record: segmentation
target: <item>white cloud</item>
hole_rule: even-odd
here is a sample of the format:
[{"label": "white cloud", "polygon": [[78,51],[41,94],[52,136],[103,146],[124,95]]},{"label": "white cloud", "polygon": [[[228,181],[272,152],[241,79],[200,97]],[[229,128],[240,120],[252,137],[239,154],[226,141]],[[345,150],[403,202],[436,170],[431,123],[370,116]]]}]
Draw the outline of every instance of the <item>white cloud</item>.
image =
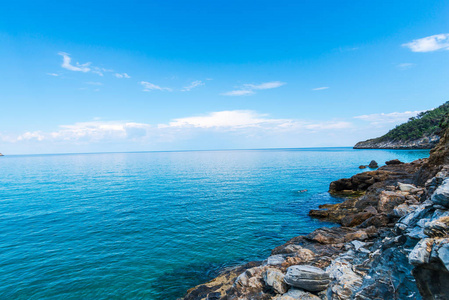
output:
[{"label": "white cloud", "polygon": [[251,95],[255,93],[254,90],[261,90],[277,88],[282,86],[286,84],[286,83],[278,81],[272,81],[274,82],[269,82],[258,84],[243,84],[242,89],[232,91],[223,93],[220,95],[229,96],[244,96]]},{"label": "white cloud", "polygon": [[312,89],[314,91],[325,90],[330,88],[328,87],[320,87]]},{"label": "white cloud", "polygon": [[45,138],[44,134],[42,132],[38,131],[33,131],[35,132],[27,132],[17,137],[17,141],[32,140],[43,141]]},{"label": "white cloud", "polygon": [[140,81],[142,82],[139,82],[144,88],[143,92],[144,91],[148,91],[146,92],[153,90],[168,91],[172,91],[172,89],[171,88],[161,87],[149,82],[144,81]]},{"label": "white cloud", "polygon": [[88,66],[91,64],[90,62],[82,64],[80,64],[77,62],[75,66],[71,64],[71,58],[68,53],[62,52],[57,53],[63,57],[63,62],[61,66],[66,69],[72,71],[88,72],[91,70]]},{"label": "white cloud", "polygon": [[221,95],[228,96],[242,96],[251,95],[255,93],[254,91],[250,90],[233,90],[235,91],[226,92],[221,94]]},{"label": "white cloud", "polygon": [[416,39],[411,42],[401,45],[408,48],[414,52],[429,52],[438,50],[443,49],[449,50],[449,33],[444,34],[440,34],[434,35],[419,39]]},{"label": "white cloud", "polygon": [[126,73],[115,73],[115,77],[120,78],[131,78],[131,76],[130,76]]},{"label": "white cloud", "polygon": [[253,90],[260,90],[277,88],[282,86],[286,84],[286,83],[278,81],[272,81],[274,82],[270,82],[262,83],[257,85],[253,84],[244,84],[243,86],[248,89]]},{"label": "white cloud", "polygon": [[60,75],[56,73],[46,73],[47,75],[57,77]]},{"label": "white cloud", "polygon": [[218,127],[225,128],[233,128],[252,127],[270,123],[270,124],[288,122],[288,120],[279,120],[266,118],[266,115],[259,114],[253,111],[239,110],[235,110],[233,111],[227,111],[213,112],[203,116],[188,117],[176,119],[167,125],[161,124],[159,126],[160,128],[171,127],[185,127],[208,128]]},{"label": "white cloud", "polygon": [[411,68],[415,66],[415,64],[413,63],[401,63],[397,65],[398,68],[402,70],[406,70]]},{"label": "white cloud", "polygon": [[200,80],[195,80],[197,81],[194,81],[189,85],[183,88],[181,91],[189,91],[194,88],[205,85],[205,83]]},{"label": "white cloud", "polygon": [[385,113],[375,114],[363,115],[354,117],[354,118],[369,122],[373,125],[377,126],[378,125],[382,125],[386,123],[401,123],[406,122],[410,117],[414,117],[419,113],[423,111],[407,111],[405,112],[399,112]]}]

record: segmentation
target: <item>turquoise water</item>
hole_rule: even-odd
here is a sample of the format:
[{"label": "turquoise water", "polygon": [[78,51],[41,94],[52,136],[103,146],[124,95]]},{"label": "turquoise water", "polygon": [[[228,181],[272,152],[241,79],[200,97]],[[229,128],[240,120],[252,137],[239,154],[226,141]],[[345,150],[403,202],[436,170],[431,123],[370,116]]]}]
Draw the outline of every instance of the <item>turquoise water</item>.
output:
[{"label": "turquoise water", "polygon": [[[211,278],[223,267],[268,256],[271,249],[295,236],[307,233],[318,227],[333,225],[308,218],[308,211],[323,203],[337,202],[326,192],[331,181],[360,172],[358,166],[374,159],[381,163],[394,157],[406,162],[428,156],[429,151],[357,150],[345,148],[323,148],[319,149],[291,149],[224,151],[162,152],[132,153],[8,156],[0,157],[0,299],[175,299],[182,296],[187,289]],[[297,192],[307,188],[305,193]]]}]

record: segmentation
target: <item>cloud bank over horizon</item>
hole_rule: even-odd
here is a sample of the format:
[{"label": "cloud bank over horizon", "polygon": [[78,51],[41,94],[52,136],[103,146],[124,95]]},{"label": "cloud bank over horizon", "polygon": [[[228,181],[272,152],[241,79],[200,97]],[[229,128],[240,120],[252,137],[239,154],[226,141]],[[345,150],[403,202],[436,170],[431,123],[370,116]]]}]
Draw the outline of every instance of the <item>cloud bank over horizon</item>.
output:
[{"label": "cloud bank over horizon", "polygon": [[[87,150],[92,145],[104,145],[125,142],[129,145],[136,145],[135,150],[168,150],[162,148],[169,146],[174,149],[179,149],[178,144],[183,145],[184,141],[204,140],[204,136],[208,136],[212,141],[218,141],[217,145],[224,145],[221,141],[233,140],[229,148],[243,148],[253,145],[260,147],[268,147],[272,142],[286,139],[290,137],[291,141],[279,146],[300,147],[330,146],[327,142],[330,137],[337,138],[343,143],[336,146],[350,146],[355,142],[364,137],[369,138],[375,136],[367,136],[367,130],[374,134],[380,130],[392,129],[392,125],[402,123],[410,117],[417,115],[420,111],[414,111],[386,113],[356,116],[351,120],[334,120],[324,121],[300,119],[283,119],[273,118],[269,115],[250,110],[231,110],[213,112],[201,115],[173,119],[167,123],[155,124],[124,121],[108,121],[96,120],[65,125],[61,125],[56,130],[48,132],[39,130],[25,132],[17,135],[0,133],[0,139],[4,145],[8,144],[12,149],[24,142],[29,145],[65,145],[82,146]],[[201,142],[196,150],[216,149],[213,143],[207,148]],[[361,120],[363,124],[355,124],[353,120]],[[108,151],[114,151],[114,149],[104,149]]]}]

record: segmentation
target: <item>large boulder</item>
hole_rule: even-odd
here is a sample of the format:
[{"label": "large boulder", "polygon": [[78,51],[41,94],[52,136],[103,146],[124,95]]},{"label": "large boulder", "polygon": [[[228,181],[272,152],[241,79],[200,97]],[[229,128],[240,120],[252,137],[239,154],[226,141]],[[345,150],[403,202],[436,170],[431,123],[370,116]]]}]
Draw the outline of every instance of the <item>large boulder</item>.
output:
[{"label": "large boulder", "polygon": [[320,268],[308,265],[296,265],[288,268],[284,280],[288,285],[306,290],[312,292],[318,292],[326,289],[330,282],[330,278],[329,274]]},{"label": "large boulder", "polygon": [[369,168],[378,168],[378,163],[374,160],[373,160],[369,163],[368,167],[369,165]]},{"label": "large boulder", "polygon": [[382,191],[380,195],[380,198],[378,203],[377,210],[382,213],[391,213],[395,207],[405,202],[406,200],[405,196],[399,193],[398,193],[391,191]]}]

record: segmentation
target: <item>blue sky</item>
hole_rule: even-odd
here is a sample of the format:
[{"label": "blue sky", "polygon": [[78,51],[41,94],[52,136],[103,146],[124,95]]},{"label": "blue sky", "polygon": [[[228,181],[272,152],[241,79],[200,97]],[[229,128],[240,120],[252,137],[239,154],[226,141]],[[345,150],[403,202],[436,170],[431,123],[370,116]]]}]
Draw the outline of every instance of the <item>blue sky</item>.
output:
[{"label": "blue sky", "polygon": [[0,152],[7,154],[121,151],[350,146],[360,140],[378,136],[420,111],[431,109],[449,100],[449,1],[169,1],[3,1],[0,14]]}]

